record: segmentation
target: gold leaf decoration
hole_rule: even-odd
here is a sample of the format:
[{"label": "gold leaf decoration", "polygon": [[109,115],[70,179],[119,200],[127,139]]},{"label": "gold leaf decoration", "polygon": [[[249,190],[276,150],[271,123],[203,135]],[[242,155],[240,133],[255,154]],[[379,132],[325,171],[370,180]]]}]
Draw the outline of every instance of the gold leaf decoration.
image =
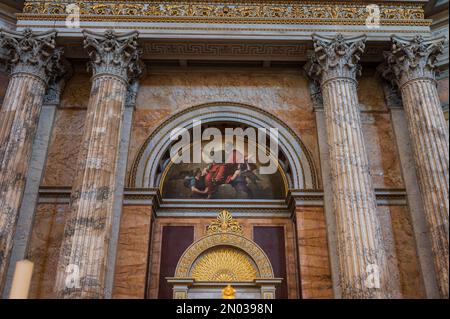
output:
[{"label": "gold leaf decoration", "polygon": [[232,215],[226,210],[222,210],[218,215],[216,220],[211,223],[208,227],[207,232],[207,234],[224,233],[233,233],[242,235],[243,234],[242,227],[237,221],[233,219]]},{"label": "gold leaf decoration", "polygon": [[[26,0],[24,6],[23,13],[18,15],[19,19],[56,20],[66,18],[65,10],[67,6],[75,3],[80,6],[81,20],[86,21],[112,20],[125,21],[163,22],[238,23],[311,24],[356,25],[365,25],[365,21],[369,14],[366,3],[362,1],[344,1],[340,2],[330,1],[326,3],[315,1],[297,1],[289,0],[273,2],[269,1],[256,2],[251,0],[233,1],[219,1],[215,0],[203,1],[180,1],[135,0],[131,3],[122,3],[126,1],[114,1],[110,0],[94,1],[68,0]],[[398,3],[377,1],[380,12],[380,18],[383,24],[394,25],[430,25],[430,20],[426,20],[422,3]]]},{"label": "gold leaf decoration", "polygon": [[254,265],[245,253],[237,249],[226,247],[220,247],[206,252],[200,256],[192,269],[191,277],[198,281],[234,282],[245,281],[253,281],[257,275],[257,271]]}]

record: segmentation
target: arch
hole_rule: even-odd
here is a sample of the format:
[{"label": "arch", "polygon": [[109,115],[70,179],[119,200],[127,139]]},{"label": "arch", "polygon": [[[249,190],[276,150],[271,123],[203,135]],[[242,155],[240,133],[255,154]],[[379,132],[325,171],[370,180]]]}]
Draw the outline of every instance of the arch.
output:
[{"label": "arch", "polygon": [[241,235],[232,233],[216,233],[204,237],[195,242],[190,246],[186,250],[181,257],[177,265],[175,273],[175,278],[190,278],[192,269],[196,261],[204,252],[216,247],[223,246],[227,246],[244,251],[252,260],[257,268],[258,278],[267,279],[274,278],[273,270],[270,262],[267,256],[261,248],[257,244]]},{"label": "arch", "polygon": [[240,123],[254,128],[263,127],[272,127],[278,129],[279,139],[279,150],[285,157],[290,170],[288,178],[289,189],[317,189],[317,175],[311,154],[295,133],[284,123],[269,113],[256,107],[240,103],[224,102],[213,102],[192,107],[174,115],[157,128],[144,142],[133,164],[128,184],[129,187],[146,188],[155,188],[159,186],[161,175],[168,160],[163,157],[173,142],[168,137],[173,129],[180,127],[192,129],[194,119],[199,120],[203,123],[226,122]]}]

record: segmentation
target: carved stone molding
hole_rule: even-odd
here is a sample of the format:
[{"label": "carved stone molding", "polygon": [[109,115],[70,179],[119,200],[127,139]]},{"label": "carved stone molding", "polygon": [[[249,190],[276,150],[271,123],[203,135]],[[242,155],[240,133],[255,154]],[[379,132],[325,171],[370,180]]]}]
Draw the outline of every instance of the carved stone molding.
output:
[{"label": "carved stone molding", "polygon": [[47,84],[52,81],[61,74],[63,50],[56,48],[56,31],[38,32],[34,32],[30,29],[26,29],[22,32],[0,30],[0,47],[6,48],[6,54],[11,74],[24,73],[36,76],[42,80]]},{"label": "carved stone molding", "polygon": [[322,85],[329,80],[336,78],[349,78],[353,80],[361,73],[361,68],[358,63],[361,55],[364,52],[366,35],[348,38],[339,33],[334,37],[329,37],[313,35],[314,51],[310,61],[304,68],[310,77]]},{"label": "carved stone molding", "polygon": [[84,48],[87,50],[91,60],[89,61],[88,69],[92,70],[94,77],[101,75],[113,75],[119,77],[128,83],[140,76],[143,70],[143,65],[140,59],[142,51],[138,46],[137,40],[138,36],[138,32],[136,31],[124,34],[116,34],[113,30],[108,30],[104,33],[97,33],[83,29],[84,41]]},{"label": "carved stone molding", "polygon": [[384,52],[385,62],[380,69],[383,77],[400,87],[411,80],[422,78],[435,79],[435,73],[437,56],[443,52],[444,48],[445,37],[441,37],[432,39],[424,39],[420,34],[411,39],[407,39],[396,36],[391,36],[392,44],[392,50]]}]

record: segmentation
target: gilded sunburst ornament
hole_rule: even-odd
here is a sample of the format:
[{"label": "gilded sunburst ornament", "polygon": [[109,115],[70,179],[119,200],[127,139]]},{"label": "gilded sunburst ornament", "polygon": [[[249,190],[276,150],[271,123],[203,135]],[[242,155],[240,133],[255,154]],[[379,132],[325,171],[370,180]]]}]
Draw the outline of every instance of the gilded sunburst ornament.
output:
[{"label": "gilded sunburst ornament", "polygon": [[211,281],[228,282],[253,281],[257,276],[257,270],[247,255],[243,252],[233,248],[225,247],[221,247],[206,252],[200,257],[192,269],[191,277],[198,281]]}]

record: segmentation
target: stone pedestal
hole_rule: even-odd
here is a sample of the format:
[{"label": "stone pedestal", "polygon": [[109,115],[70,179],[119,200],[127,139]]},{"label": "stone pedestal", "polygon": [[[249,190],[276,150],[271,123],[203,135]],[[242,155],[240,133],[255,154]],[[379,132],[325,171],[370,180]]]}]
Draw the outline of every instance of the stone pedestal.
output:
[{"label": "stone pedestal", "polygon": [[1,31],[0,36],[0,46],[8,51],[11,73],[11,77],[0,113],[0,288],[3,288],[20,207],[25,188],[26,177],[31,156],[33,142],[45,93],[49,82],[54,80],[63,70],[60,63],[63,52],[55,47],[56,32],[35,33],[28,29],[21,33]]},{"label": "stone pedestal", "polygon": [[431,240],[437,278],[441,296],[445,299],[449,297],[449,195],[449,139],[448,130],[439,100],[434,74],[436,56],[442,52],[444,39],[424,40],[420,35],[412,39],[392,38],[392,50],[385,53],[386,63],[383,73],[384,77],[392,81],[400,88],[410,136],[418,179]]},{"label": "stone pedestal", "polygon": [[128,86],[131,80],[140,74],[141,66],[139,61],[140,51],[137,47],[137,32],[118,36],[110,30],[103,34],[85,32],[84,44],[91,58],[90,66],[93,72],[92,87],[86,118],[85,131],[77,166],[77,172],[71,195],[70,216],[66,224],[61,250],[55,289],[60,298],[103,298],[105,293],[105,282],[115,194],[121,125]]},{"label": "stone pedestal", "polygon": [[377,215],[375,194],[369,170],[369,166],[362,133],[356,85],[356,76],[360,72],[358,62],[364,48],[365,37],[359,37],[346,39],[339,33],[335,38],[329,38],[313,36],[315,52],[307,68],[308,73],[312,78],[320,83],[322,93],[329,150],[329,160],[331,171],[331,181],[333,210],[336,217],[337,246],[339,259],[341,293],[343,298],[380,298],[389,297],[387,265],[379,219]]}]

